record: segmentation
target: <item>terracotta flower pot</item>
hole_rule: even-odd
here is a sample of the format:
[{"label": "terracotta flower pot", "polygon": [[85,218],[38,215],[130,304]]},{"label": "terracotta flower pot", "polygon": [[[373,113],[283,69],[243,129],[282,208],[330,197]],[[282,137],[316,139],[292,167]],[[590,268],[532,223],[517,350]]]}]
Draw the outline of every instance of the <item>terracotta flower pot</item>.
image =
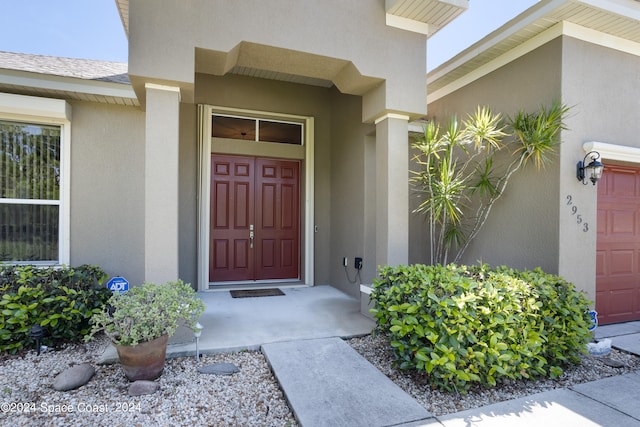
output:
[{"label": "terracotta flower pot", "polygon": [[153,380],[159,377],[163,370],[165,361],[168,335],[164,335],[156,339],[133,346],[126,346],[116,345],[116,349],[119,356],[120,362],[126,377],[131,381],[142,380]]}]

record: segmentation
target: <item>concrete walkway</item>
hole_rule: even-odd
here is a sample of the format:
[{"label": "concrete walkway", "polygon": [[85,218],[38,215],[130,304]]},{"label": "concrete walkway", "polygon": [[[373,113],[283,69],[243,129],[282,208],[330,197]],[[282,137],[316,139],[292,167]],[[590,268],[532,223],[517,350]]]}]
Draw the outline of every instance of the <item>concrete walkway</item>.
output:
[{"label": "concrete walkway", "polygon": [[[313,287],[279,287],[286,295],[280,296],[245,298],[232,298],[229,291],[200,292],[199,295],[207,309],[198,321],[204,326],[199,341],[198,351],[202,354],[231,352],[245,350],[259,350],[262,345],[268,343],[318,338],[335,337],[348,338],[370,334],[375,326],[374,322],[360,313],[360,301],[331,286],[315,286]],[[179,330],[170,339],[167,351],[167,357],[195,356],[195,339],[192,331],[185,327]],[[115,363],[118,359],[115,347],[108,346],[98,363]]]},{"label": "concrete walkway", "polygon": [[[462,427],[481,426],[490,427],[577,426],[640,426],[640,372],[612,377],[563,389],[539,393],[529,396],[435,418],[340,339],[330,339],[302,340],[262,345],[262,350],[270,364],[298,421],[305,427],[328,426],[391,426]],[[613,346],[640,355],[640,322],[598,327],[597,338],[612,338]]]},{"label": "concrete walkway", "polygon": [[432,415],[340,338],[323,338],[319,339],[267,344],[262,346],[262,351],[270,365],[297,419],[302,426],[325,426],[366,427],[394,425],[429,421]]},{"label": "concrete walkway", "polygon": [[[470,427],[571,426],[640,426],[640,372],[612,377],[563,389],[550,391],[435,418],[340,339],[369,334],[376,325],[360,313],[360,302],[329,285],[309,288],[282,288],[285,296],[232,299],[228,292],[214,292],[200,293],[207,309],[200,321],[204,326],[199,343],[200,353],[224,352],[262,348],[300,424],[305,427],[340,426]],[[614,347],[640,356],[640,321],[598,327],[595,334],[597,339],[610,338]],[[193,335],[188,329],[174,337],[168,348],[168,357],[196,355]],[[118,361],[115,349],[111,346],[102,357],[102,363]]]},{"label": "concrete walkway", "polygon": [[595,336],[598,341],[607,338],[612,339],[612,345],[617,349],[638,355],[640,355],[640,321],[633,322],[630,322],[610,325],[600,326],[595,330]]}]

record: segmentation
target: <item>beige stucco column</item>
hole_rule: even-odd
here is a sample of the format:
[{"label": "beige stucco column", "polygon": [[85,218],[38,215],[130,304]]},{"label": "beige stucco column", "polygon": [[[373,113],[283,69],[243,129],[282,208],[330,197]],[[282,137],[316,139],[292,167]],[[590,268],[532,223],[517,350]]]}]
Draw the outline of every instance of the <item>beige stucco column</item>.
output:
[{"label": "beige stucco column", "polygon": [[396,114],[386,114],[375,121],[376,127],[376,265],[395,265],[408,263],[408,212],[409,206],[408,159],[409,154],[408,131],[408,116]]},{"label": "beige stucco column", "polygon": [[178,279],[178,261],[179,257],[178,234],[178,193],[179,175],[178,166],[180,89],[176,87],[159,85],[147,83],[145,87],[146,94],[145,175],[145,280],[160,283]]}]

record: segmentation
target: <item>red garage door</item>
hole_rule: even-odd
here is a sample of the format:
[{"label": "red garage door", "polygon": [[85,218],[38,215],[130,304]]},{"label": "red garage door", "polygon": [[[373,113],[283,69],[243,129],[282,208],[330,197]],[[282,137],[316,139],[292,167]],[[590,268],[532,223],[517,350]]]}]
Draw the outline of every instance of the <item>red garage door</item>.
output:
[{"label": "red garage door", "polygon": [[597,262],[596,291],[596,310],[599,315],[599,323],[604,324],[636,320],[640,320],[640,168],[636,168],[607,165],[605,172],[597,185],[598,189]]}]

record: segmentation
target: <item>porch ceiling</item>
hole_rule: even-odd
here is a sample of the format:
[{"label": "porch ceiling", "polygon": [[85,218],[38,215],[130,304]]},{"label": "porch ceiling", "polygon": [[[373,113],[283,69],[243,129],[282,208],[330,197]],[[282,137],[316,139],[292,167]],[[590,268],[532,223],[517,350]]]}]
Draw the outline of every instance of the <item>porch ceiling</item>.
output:
[{"label": "porch ceiling", "polygon": [[456,81],[547,30],[559,23],[564,21],[586,28],[640,44],[640,7],[638,0],[542,0],[537,4],[524,12],[428,74],[428,92],[432,93]]},{"label": "porch ceiling", "polygon": [[343,93],[355,95],[362,95],[382,83],[382,79],[362,75],[354,65],[349,61],[275,47],[246,42],[241,42],[228,52],[213,51],[208,49],[196,48],[195,62],[195,72],[200,73],[221,76],[228,74],[234,74],[325,87],[330,87],[334,85]]},{"label": "porch ceiling", "polygon": [[292,74],[274,71],[262,70],[248,67],[238,66],[234,66],[230,71],[231,74],[266,79],[275,80],[293,83],[316,86],[328,88],[333,86],[333,82],[325,79],[301,76]]}]

